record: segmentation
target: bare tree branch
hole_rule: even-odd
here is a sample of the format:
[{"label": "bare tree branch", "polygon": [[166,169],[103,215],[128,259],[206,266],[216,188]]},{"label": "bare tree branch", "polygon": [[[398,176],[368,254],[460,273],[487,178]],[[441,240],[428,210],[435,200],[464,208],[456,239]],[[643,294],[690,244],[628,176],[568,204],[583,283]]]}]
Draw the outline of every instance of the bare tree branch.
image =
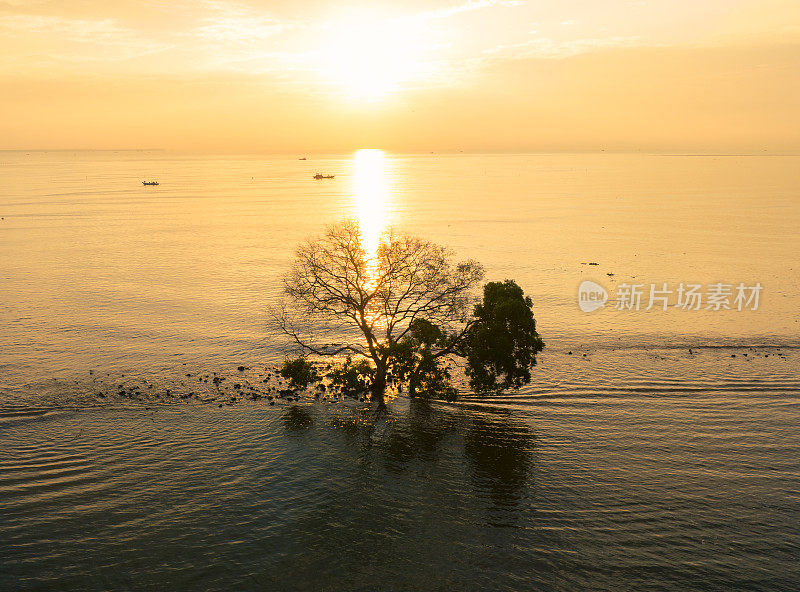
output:
[{"label": "bare tree branch", "polygon": [[380,371],[385,371],[390,346],[407,334],[414,319],[425,319],[456,335],[465,335],[468,327],[466,320],[472,300],[472,291],[484,276],[483,268],[476,261],[453,262],[453,253],[446,247],[391,229],[383,233],[376,253],[367,253],[357,220],[346,219],[327,227],[323,235],[303,242],[297,249],[294,264],[284,280],[284,301],[273,309],[272,324],[305,352],[321,355],[331,355],[347,352],[371,358]]}]

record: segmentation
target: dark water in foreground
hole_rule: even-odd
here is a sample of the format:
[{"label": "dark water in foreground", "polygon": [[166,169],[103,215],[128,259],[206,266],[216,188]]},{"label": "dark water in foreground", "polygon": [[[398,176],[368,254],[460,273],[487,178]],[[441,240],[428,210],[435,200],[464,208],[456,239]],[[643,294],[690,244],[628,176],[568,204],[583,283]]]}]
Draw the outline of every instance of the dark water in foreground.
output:
[{"label": "dark water in foreground", "polygon": [[455,405],[393,399],[385,416],[375,417],[363,404],[302,401],[298,404],[243,400],[220,409],[216,404],[102,401],[95,407],[6,410],[0,424],[0,511],[2,518],[0,589],[54,590],[797,590],[800,544],[800,386],[793,374],[799,355],[793,350],[731,351],[710,349],[689,355],[682,351],[592,352],[586,357],[555,354],[543,361],[536,387],[492,401],[469,396]]}]

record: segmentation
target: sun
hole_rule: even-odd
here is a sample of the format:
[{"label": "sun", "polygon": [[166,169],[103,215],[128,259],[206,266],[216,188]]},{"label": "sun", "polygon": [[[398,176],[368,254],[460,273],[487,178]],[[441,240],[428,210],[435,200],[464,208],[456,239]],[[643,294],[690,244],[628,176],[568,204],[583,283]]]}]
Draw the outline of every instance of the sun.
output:
[{"label": "sun", "polygon": [[318,51],[321,74],[329,81],[347,93],[350,97],[370,101],[379,99],[398,91],[405,85],[430,73],[431,68],[424,58],[426,42],[424,27],[417,21],[407,18],[360,14],[326,24]]}]

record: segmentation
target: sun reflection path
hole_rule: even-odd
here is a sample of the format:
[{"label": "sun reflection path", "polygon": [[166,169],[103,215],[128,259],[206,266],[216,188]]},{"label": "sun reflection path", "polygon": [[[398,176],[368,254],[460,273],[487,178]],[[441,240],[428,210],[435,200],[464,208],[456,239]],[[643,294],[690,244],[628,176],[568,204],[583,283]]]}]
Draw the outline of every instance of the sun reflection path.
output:
[{"label": "sun reflection path", "polygon": [[383,151],[376,149],[363,149],[357,151],[354,156],[355,166],[354,191],[354,199],[355,214],[360,226],[363,244],[369,259],[374,260],[380,243],[381,235],[388,225],[390,216],[389,209],[390,192],[387,165],[387,160]]},{"label": "sun reflection path", "polygon": [[[389,222],[390,214],[389,209],[390,191],[387,167],[387,160],[383,151],[375,149],[363,149],[355,152],[354,200],[355,216],[359,223],[362,244],[367,256],[365,286],[369,292],[377,287],[378,269],[379,262],[377,256],[383,233]],[[375,327],[386,327],[386,322],[376,300],[375,306],[367,312],[368,321]]]}]

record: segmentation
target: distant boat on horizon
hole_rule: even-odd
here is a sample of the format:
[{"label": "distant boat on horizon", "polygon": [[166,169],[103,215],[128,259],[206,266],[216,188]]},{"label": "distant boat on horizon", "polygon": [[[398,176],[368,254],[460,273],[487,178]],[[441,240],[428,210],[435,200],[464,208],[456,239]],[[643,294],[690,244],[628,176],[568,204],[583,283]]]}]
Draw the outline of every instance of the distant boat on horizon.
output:
[{"label": "distant boat on horizon", "polygon": [[146,186],[158,186],[160,182],[156,181],[143,181],[142,184]]},{"label": "distant boat on horizon", "polygon": [[313,178],[318,180],[321,179],[332,179],[336,176],[334,175],[324,175],[320,173],[316,173]]},{"label": "distant boat on horizon", "polygon": [[305,157],[301,157],[297,160],[307,160],[307,158]]}]

